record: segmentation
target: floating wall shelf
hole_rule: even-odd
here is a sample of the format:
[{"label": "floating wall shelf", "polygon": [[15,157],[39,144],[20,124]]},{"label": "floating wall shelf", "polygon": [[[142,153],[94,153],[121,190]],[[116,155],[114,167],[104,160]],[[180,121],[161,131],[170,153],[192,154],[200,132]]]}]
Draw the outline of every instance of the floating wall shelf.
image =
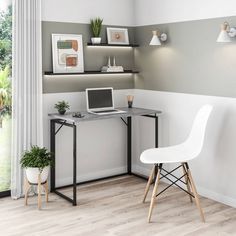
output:
[{"label": "floating wall shelf", "polygon": [[109,44],[105,43],[97,44],[87,43],[87,46],[90,47],[139,47],[139,45],[135,44],[122,45],[120,44]]},{"label": "floating wall shelf", "polygon": [[136,74],[140,73],[138,71],[126,70],[123,72],[109,72],[93,71],[86,71],[82,73],[60,73],[46,72],[43,74],[48,75],[68,75],[66,76],[75,75],[93,75],[104,74],[108,75],[117,74]]}]

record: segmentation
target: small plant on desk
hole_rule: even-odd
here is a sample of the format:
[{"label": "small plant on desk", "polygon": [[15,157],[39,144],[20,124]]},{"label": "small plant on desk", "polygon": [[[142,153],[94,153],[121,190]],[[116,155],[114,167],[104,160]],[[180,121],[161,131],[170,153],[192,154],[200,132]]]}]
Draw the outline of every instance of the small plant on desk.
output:
[{"label": "small plant on desk", "polygon": [[66,110],[70,109],[70,107],[68,103],[68,102],[63,101],[59,101],[59,102],[55,104],[54,109],[55,107],[58,111],[58,113],[64,115],[66,111]]}]

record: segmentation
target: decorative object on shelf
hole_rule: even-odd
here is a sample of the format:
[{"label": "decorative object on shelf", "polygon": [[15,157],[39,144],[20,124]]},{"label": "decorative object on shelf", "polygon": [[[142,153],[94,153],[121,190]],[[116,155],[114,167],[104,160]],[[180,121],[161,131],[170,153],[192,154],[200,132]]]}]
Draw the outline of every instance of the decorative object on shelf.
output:
[{"label": "decorative object on shelf", "polygon": [[133,102],[134,96],[132,95],[127,95],[128,108],[132,108],[133,104]]},{"label": "decorative object on shelf", "polygon": [[91,39],[92,44],[100,44],[101,42],[101,37],[100,37],[102,25],[103,19],[102,19],[98,17],[94,19],[92,19],[90,20],[91,32],[92,30],[93,37]]},{"label": "decorative object on shelf", "polygon": [[55,106],[53,107],[57,109],[59,114],[64,115],[67,109],[68,110],[70,108],[69,104],[63,100],[64,101],[60,101],[55,104]]},{"label": "decorative object on shelf", "polygon": [[71,73],[75,72],[79,73],[84,72],[83,50],[82,35],[70,34],[52,34],[52,43],[53,65],[53,72],[56,73]]},{"label": "decorative object on shelf", "polygon": [[32,185],[37,185],[38,189],[38,208],[41,209],[41,190],[42,186],[44,187],[46,196],[46,200],[48,203],[48,178],[49,170],[50,166],[54,164],[53,161],[53,154],[47,151],[47,150],[44,146],[43,148],[36,146],[32,146],[30,150],[31,151],[25,151],[20,162],[21,163],[21,167],[25,169],[26,176],[25,181],[25,205],[27,205],[28,201],[28,193]]},{"label": "decorative object on shelf", "polygon": [[160,46],[161,45],[161,41],[163,42],[167,40],[167,34],[159,32],[161,31],[159,30],[154,30],[156,31],[152,31],[153,35],[153,36],[149,44],[150,45],[156,46]]},{"label": "decorative object on shelf", "polygon": [[129,43],[128,30],[127,28],[107,28],[107,36],[108,44],[126,45],[130,44]]},{"label": "decorative object on shelf", "polygon": [[108,62],[107,67],[111,67],[110,55],[108,58]]},{"label": "decorative object on shelf", "polygon": [[123,66],[116,66],[116,61],[114,56],[113,59],[113,64],[111,67],[110,57],[108,57],[108,61],[107,65],[102,67],[101,70],[101,72],[124,72],[124,70]]},{"label": "decorative object on shelf", "polygon": [[234,27],[230,27],[229,23],[227,22],[223,22],[225,23],[221,24],[221,30],[219,35],[216,41],[217,42],[223,43],[227,43],[232,42],[231,38],[236,37],[236,28]]}]

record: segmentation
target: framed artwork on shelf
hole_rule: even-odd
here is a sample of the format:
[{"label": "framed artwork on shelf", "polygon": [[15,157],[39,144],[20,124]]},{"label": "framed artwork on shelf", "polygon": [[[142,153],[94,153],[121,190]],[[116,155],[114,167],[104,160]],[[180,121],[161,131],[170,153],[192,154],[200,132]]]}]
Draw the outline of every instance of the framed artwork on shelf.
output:
[{"label": "framed artwork on shelf", "polygon": [[108,44],[114,44],[127,45],[129,44],[128,29],[126,28],[107,28],[107,36]]},{"label": "framed artwork on shelf", "polygon": [[83,50],[83,46],[82,35],[70,34],[52,34],[52,44],[53,66],[53,73],[83,73],[84,71]]}]

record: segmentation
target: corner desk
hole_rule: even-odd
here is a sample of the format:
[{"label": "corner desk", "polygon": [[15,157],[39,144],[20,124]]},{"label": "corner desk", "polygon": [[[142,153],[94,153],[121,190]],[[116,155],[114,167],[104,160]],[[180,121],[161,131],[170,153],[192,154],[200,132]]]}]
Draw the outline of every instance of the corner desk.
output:
[{"label": "corner desk", "polygon": [[[139,108],[132,108],[122,107],[117,109],[125,111],[125,113],[121,113],[105,115],[99,115],[93,114],[86,112],[80,112],[84,116],[80,118],[76,118],[71,115],[74,113],[66,113],[65,115],[61,115],[57,113],[49,114],[50,120],[50,150],[54,155],[54,166],[51,167],[51,191],[70,202],[75,206],[77,205],[77,185],[89,182],[115,177],[116,176],[110,176],[103,178],[91,180],[90,181],[77,183],[77,148],[76,144],[77,134],[76,127],[82,122],[92,121],[104,119],[110,119],[119,118],[127,127],[127,172],[120,174],[121,175],[125,175],[125,174],[138,176],[139,177],[143,177],[132,172],[132,117],[136,116],[140,116],[152,118],[155,120],[155,147],[158,147],[158,117],[162,111]],[[73,130],[73,184],[71,185],[56,187],[55,171],[56,163],[56,136],[63,126],[71,127]],[[63,194],[58,190],[66,187],[73,187],[73,197],[71,198]]]}]

